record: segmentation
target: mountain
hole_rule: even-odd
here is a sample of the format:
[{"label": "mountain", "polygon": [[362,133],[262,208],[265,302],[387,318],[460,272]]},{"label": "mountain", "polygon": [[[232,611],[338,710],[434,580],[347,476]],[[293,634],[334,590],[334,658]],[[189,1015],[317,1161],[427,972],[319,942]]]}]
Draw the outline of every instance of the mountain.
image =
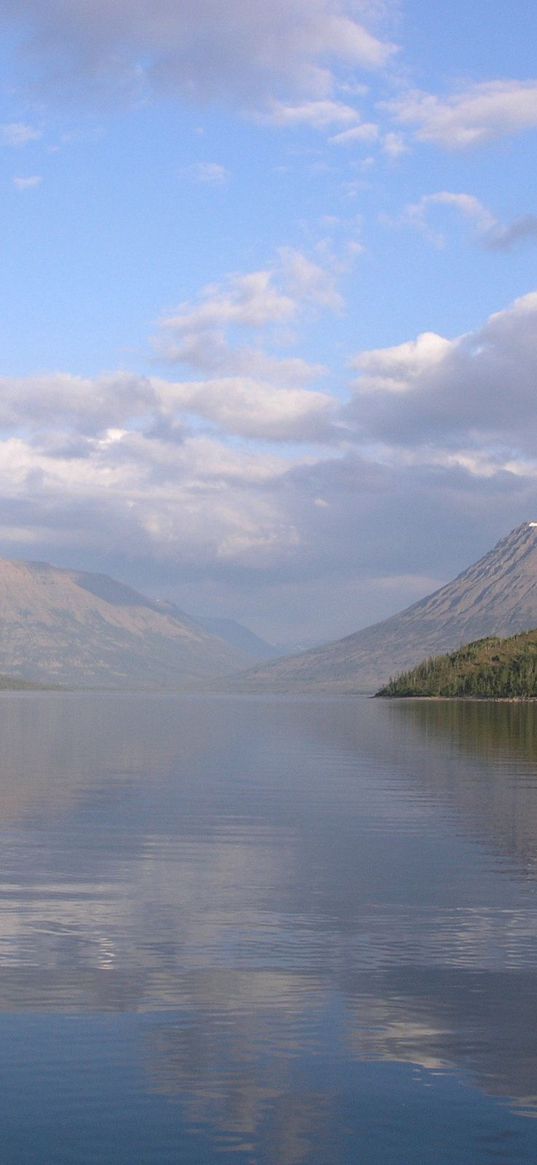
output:
[{"label": "mountain", "polygon": [[274,659],[283,655],[283,650],[276,647],[263,639],[239,622],[230,618],[203,616],[192,616],[193,620],[211,634],[216,635],[235,648],[258,660],[265,660]]},{"label": "mountain", "polygon": [[217,677],[246,666],[250,657],[199,626],[161,610],[158,605],[130,588],[104,575],[57,568],[45,563],[0,560],[0,671],[20,679],[78,687],[133,688],[178,688],[209,677]]},{"label": "mountain", "polygon": [[188,614],[171,602],[158,602],[158,609],[179,618],[190,626],[201,628],[210,634],[215,635],[239,651],[250,657],[252,661],[257,661],[273,659],[283,655],[284,651],[269,643],[240,623],[230,618],[193,615]]},{"label": "mountain", "polygon": [[435,697],[452,698],[471,697],[501,699],[528,699],[537,697],[537,629],[507,638],[488,637],[466,645],[454,652],[425,660],[415,668],[393,679],[376,694],[380,697]]},{"label": "mountain", "polygon": [[413,667],[426,657],[450,651],[467,642],[490,635],[509,636],[537,625],[537,523],[526,522],[514,530],[481,559],[448,584],[394,616],[335,642],[253,669],[232,681],[234,690],[257,691],[366,692],[375,690],[390,677]]}]

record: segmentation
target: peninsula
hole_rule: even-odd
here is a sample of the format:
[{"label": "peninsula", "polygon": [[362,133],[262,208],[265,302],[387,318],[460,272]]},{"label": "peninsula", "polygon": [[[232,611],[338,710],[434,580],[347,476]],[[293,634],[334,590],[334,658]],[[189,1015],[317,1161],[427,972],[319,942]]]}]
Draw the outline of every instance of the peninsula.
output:
[{"label": "peninsula", "polygon": [[537,697],[537,629],[506,638],[488,637],[474,641],[451,653],[429,658],[391,680],[375,694],[381,697],[422,697],[510,699],[528,699]]}]

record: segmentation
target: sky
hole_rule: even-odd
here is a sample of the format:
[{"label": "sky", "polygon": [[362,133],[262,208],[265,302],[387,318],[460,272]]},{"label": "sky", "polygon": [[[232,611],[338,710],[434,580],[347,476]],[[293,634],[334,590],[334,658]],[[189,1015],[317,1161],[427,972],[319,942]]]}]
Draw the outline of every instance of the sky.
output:
[{"label": "sky", "polygon": [[0,554],[104,572],[193,613],[234,617],[277,644],[308,644],[339,637],[387,616],[446,582],[522,521],[537,519],[537,7],[532,0],[441,0],[226,0],[1,0],[0,22],[0,188],[2,204],[0,423]]}]

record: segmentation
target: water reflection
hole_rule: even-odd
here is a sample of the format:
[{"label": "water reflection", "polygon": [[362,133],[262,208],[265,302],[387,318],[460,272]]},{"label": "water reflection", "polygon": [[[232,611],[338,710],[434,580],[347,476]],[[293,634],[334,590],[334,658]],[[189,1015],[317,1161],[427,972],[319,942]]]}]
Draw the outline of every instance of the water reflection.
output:
[{"label": "water reflection", "polygon": [[427,786],[453,803],[466,827],[478,835],[489,838],[497,850],[513,858],[520,869],[533,879],[537,870],[537,707],[532,703],[477,701],[397,701],[389,708],[396,732],[407,739],[409,746],[423,746],[433,754],[435,759],[427,774]]},{"label": "water reflection", "polygon": [[[346,1163],[362,1150],[373,1163],[413,1158],[415,1128],[430,1129],[430,1161],[493,1161],[495,1149],[477,1151],[472,1115],[487,1096],[511,1099],[515,1116],[502,1109],[478,1118],[513,1135],[518,1147],[506,1160],[522,1161],[537,1127],[515,1115],[537,1111],[536,987],[537,927],[534,873],[537,854],[537,708],[525,705],[192,700],[167,697],[19,694],[1,699],[0,1010],[5,1015],[83,1016],[124,1015],[139,1029],[138,1057],[143,1079],[128,1103],[179,1103],[182,1127],[212,1135],[211,1160]],[[461,1145],[442,1157],[445,1126],[458,1113]],[[431,1118],[426,1088],[439,1088],[437,1116]],[[147,1160],[167,1161],[163,1142]],[[110,1047],[99,1050],[105,1074]]]}]

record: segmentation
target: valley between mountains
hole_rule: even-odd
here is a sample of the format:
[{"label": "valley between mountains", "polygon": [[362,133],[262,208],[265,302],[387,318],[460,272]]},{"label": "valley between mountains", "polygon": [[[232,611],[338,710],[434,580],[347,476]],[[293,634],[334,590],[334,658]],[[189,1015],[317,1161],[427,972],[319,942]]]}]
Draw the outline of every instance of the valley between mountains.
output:
[{"label": "valley between mountains", "polygon": [[443,587],[390,618],[337,641],[290,656],[270,659],[276,650],[239,625],[225,620],[195,619],[170,604],[155,602],[108,576],[55,567],[45,563],[0,560],[0,672],[20,685],[24,682],[82,688],[170,690],[209,689],[231,692],[363,693],[375,691],[391,677],[416,666],[422,659],[452,651],[464,644],[488,636],[509,636],[537,627],[537,524],[525,522],[501,540],[490,552]]}]

